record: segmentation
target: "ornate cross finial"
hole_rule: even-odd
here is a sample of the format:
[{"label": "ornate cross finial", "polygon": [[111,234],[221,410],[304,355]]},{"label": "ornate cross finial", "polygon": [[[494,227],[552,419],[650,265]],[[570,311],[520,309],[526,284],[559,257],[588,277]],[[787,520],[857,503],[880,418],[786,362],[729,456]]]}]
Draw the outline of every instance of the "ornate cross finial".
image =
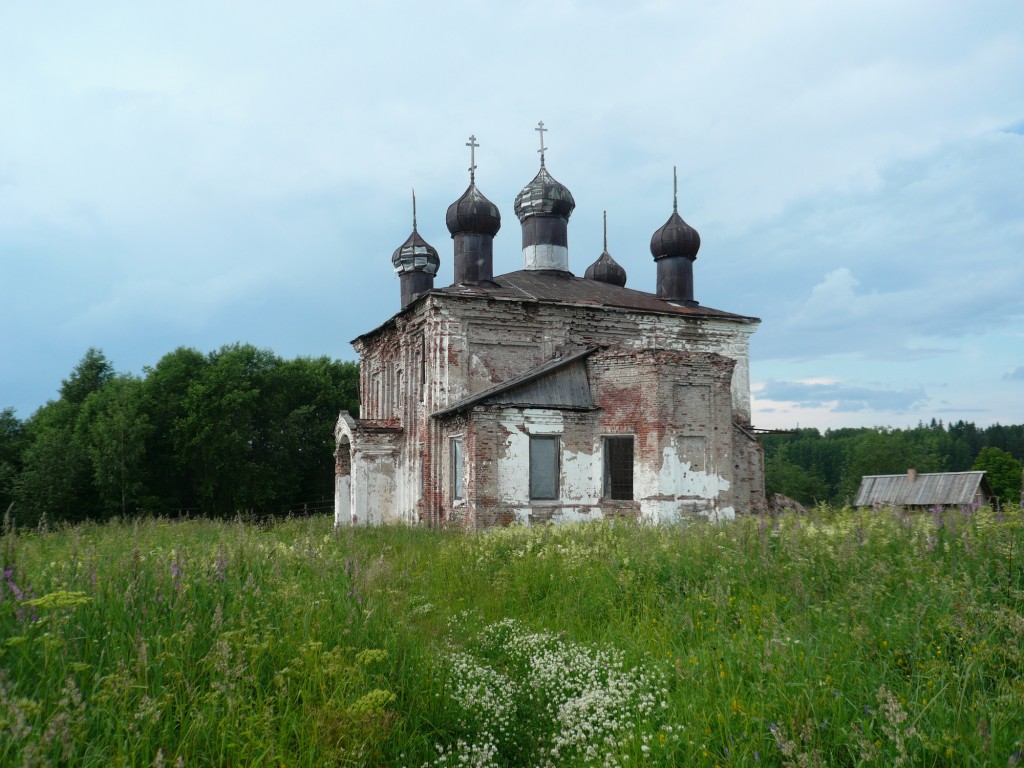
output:
[{"label": "ornate cross finial", "polygon": [[677,213],[678,203],[678,192],[677,175],[676,168],[674,165],[673,170],[673,187],[674,191],[673,210],[674,213]]},{"label": "ornate cross finial", "polygon": [[543,121],[538,121],[538,127],[534,129],[540,133],[540,147],[539,151],[541,156],[541,167],[543,168],[545,164],[545,150],[543,133],[547,131],[544,127]]},{"label": "ornate cross finial", "polygon": [[471,148],[471,165],[469,169],[471,176],[471,183],[475,183],[475,171],[476,167],[475,160],[475,149],[480,145],[476,143],[475,135],[471,135],[466,145]]},{"label": "ornate cross finial", "polygon": [[604,225],[604,252],[607,253],[607,211],[603,211]]},{"label": "ornate cross finial", "polygon": [[412,199],[413,221],[413,231],[415,232],[417,228],[416,211],[416,200],[415,191],[413,187],[412,194]]}]

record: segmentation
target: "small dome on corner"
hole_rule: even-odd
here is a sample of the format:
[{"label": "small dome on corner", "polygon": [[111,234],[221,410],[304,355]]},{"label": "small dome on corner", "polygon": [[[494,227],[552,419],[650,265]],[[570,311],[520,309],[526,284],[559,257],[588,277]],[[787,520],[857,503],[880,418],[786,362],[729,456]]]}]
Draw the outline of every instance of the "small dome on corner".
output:
[{"label": "small dome on corner", "polygon": [[591,280],[607,283],[621,287],[625,286],[627,279],[627,274],[623,267],[617,263],[608,251],[607,240],[607,212],[604,211],[604,249],[598,259],[586,269],[584,277]]},{"label": "small dome on corner", "polygon": [[695,260],[700,247],[700,237],[697,231],[683,220],[678,213],[678,185],[675,167],[673,170],[673,211],[667,222],[653,234],[650,246],[651,253],[656,261],[663,258],[682,257]]},{"label": "small dome on corner", "polygon": [[435,276],[441,263],[437,250],[427,243],[414,227],[412,232],[407,239],[392,255],[392,263],[397,274],[419,271]]}]

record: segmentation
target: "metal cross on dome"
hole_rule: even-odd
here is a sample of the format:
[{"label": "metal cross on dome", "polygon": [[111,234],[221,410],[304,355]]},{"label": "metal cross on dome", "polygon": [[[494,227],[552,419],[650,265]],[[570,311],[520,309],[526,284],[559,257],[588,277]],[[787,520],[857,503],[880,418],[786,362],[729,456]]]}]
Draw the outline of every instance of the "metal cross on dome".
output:
[{"label": "metal cross on dome", "polygon": [[475,135],[471,135],[468,142],[466,144],[471,150],[471,165],[469,169],[471,176],[471,182],[475,183],[475,171],[476,167],[475,158],[475,150],[479,145],[476,141]]},{"label": "metal cross on dome", "polygon": [[543,134],[549,129],[544,128],[544,124],[543,121],[538,121],[538,127],[534,129],[540,133],[540,147],[539,151],[541,156],[541,167],[544,167],[545,163],[545,150]]}]

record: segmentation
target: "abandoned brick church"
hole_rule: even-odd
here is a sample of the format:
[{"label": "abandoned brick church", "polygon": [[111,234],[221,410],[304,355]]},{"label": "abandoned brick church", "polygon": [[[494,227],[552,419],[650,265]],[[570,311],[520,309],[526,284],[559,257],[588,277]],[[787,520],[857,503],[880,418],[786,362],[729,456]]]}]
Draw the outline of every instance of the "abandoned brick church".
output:
[{"label": "abandoned brick church", "polygon": [[513,523],[564,522],[623,515],[661,524],[697,515],[717,520],[764,507],[763,456],[750,424],[749,339],[759,320],[706,307],[693,300],[693,266],[700,244],[699,234],[674,211],[649,243],[656,266],[656,293],[625,288],[626,273],[605,250],[580,278],[570,271],[566,229],[575,205],[571,192],[546,170],[541,123],[540,170],[515,199],[514,210],[522,226],[522,270],[493,275],[493,239],[501,224],[499,210],[475,185],[475,155],[466,192],[447,209],[446,223],[454,242],[454,284],[434,287],[440,256],[417,232],[414,208],[412,234],[391,256],[401,286],[401,309],[385,323],[352,341],[360,359],[360,419],[342,411],[336,424],[336,524],[416,523],[478,527]]}]

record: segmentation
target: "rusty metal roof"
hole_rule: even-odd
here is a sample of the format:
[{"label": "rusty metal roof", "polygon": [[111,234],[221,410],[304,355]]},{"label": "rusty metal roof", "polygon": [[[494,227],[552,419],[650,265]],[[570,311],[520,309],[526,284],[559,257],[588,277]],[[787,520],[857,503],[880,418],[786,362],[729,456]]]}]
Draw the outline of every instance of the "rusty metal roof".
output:
[{"label": "rusty metal roof", "polygon": [[701,305],[685,306],[662,299],[651,293],[578,277],[569,272],[557,270],[520,270],[495,277],[491,282],[483,284],[460,284],[432,289],[421,294],[411,303],[379,326],[357,337],[354,341],[371,338],[392,325],[397,318],[427,296],[445,296],[535,302],[567,305],[590,306],[668,315],[687,316],[696,319],[723,319],[741,323],[760,323],[759,318],[731,313]]},{"label": "rusty metal roof", "polygon": [[960,505],[971,504],[980,492],[985,499],[993,496],[983,471],[942,473],[920,473],[913,478],[908,474],[863,476],[854,506],[890,505],[907,506]]},{"label": "rusty metal roof", "polygon": [[594,408],[585,369],[582,360],[596,351],[599,347],[589,347],[578,351],[560,356],[432,414],[436,419],[464,411],[480,404],[493,404],[574,409],[587,409]]},{"label": "rusty metal roof", "polygon": [[688,315],[698,317],[719,317],[742,321],[758,321],[757,319],[698,305],[693,307],[681,306],[659,298],[653,294],[616,285],[578,277],[568,272],[557,270],[521,270],[494,277],[492,286],[456,285],[434,289],[433,293],[449,295],[482,296],[544,302],[612,307],[668,314]]}]

